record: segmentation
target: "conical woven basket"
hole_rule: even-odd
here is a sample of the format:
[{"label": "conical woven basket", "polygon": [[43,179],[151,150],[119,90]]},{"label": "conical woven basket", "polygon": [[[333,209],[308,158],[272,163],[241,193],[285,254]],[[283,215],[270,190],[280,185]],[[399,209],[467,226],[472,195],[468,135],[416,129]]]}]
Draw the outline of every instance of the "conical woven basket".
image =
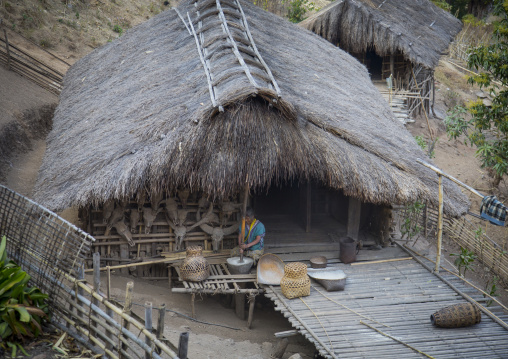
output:
[{"label": "conical woven basket", "polygon": [[285,265],[284,270],[284,275],[280,283],[282,293],[289,299],[310,295],[310,279],[307,274],[307,266],[303,263],[298,262],[294,262]]},{"label": "conical woven basket", "polygon": [[186,249],[187,257],[183,261],[180,267],[180,272],[183,280],[187,281],[191,281],[198,282],[202,281],[209,277],[210,273],[210,267],[208,261],[202,255],[202,247],[198,246],[192,246]]},{"label": "conical woven basket", "polygon": [[435,326],[447,328],[454,328],[470,326],[480,322],[481,320],[481,312],[479,308],[471,303],[461,303],[446,307],[438,311],[431,315],[431,321]]}]

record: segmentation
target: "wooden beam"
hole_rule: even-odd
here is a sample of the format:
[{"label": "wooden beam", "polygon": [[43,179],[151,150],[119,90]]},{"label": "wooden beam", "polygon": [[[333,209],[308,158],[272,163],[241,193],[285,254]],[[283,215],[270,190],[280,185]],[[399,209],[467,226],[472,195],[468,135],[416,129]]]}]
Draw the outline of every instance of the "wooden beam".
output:
[{"label": "wooden beam", "polygon": [[356,240],[358,240],[359,229],[360,225],[361,205],[361,201],[353,197],[349,197],[348,219],[347,226],[347,236]]},{"label": "wooden beam", "polygon": [[312,189],[311,185],[311,181],[307,181],[306,192],[306,222],[305,220],[306,225],[305,229],[307,233],[309,233],[311,229],[311,208],[312,210],[311,203],[311,189]]}]

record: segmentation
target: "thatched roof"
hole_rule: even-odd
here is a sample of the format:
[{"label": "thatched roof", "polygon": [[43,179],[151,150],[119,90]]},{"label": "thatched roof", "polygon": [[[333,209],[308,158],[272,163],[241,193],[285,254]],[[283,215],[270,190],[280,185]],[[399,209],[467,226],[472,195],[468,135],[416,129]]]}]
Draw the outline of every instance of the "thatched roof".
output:
[{"label": "thatched roof", "polygon": [[406,59],[429,68],[437,66],[439,59],[455,36],[462,28],[462,22],[449,13],[437,7],[430,0],[337,0],[299,24],[301,26],[321,36],[336,45],[349,52],[363,52],[372,47],[381,56],[387,55],[401,51]]},{"label": "thatched roof", "polygon": [[[281,183],[292,178],[311,179],[371,203],[408,203],[422,198],[437,203],[437,175],[416,162],[416,158],[426,158],[407,130],[394,117],[388,105],[371,83],[366,69],[351,56],[316,35],[246,2],[241,2],[254,43],[247,48],[248,37],[240,36],[237,20],[241,17],[230,0],[220,0],[236,49],[222,29],[215,0],[199,2],[200,26],[194,4],[185,1],[175,10],[168,10],[129,31],[122,37],[82,58],[67,73],[36,187],[37,200],[55,211],[73,205],[97,204],[112,198],[127,198],[143,188],[171,190],[180,185],[204,191],[215,197],[226,196],[244,188],[246,180],[253,189],[260,189],[274,181]],[[446,181],[446,211],[457,216],[468,209],[468,200],[453,183]],[[202,35],[192,36],[182,21],[188,14],[193,20],[193,28]],[[267,68],[251,56],[257,49]],[[199,52],[196,43],[204,43],[208,50]],[[236,57],[240,55],[245,59],[242,66]],[[204,67],[201,57],[210,59]]]}]

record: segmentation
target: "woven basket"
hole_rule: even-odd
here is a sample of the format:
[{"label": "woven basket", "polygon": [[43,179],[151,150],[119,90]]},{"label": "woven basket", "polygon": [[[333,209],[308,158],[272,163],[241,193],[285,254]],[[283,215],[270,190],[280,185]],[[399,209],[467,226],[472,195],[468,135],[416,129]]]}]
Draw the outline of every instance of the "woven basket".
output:
[{"label": "woven basket", "polygon": [[446,328],[454,328],[470,326],[480,322],[481,320],[481,312],[477,306],[470,303],[461,303],[445,307],[431,315],[431,322],[436,326]]},{"label": "woven basket", "polygon": [[208,261],[202,255],[202,248],[199,246],[192,246],[186,249],[187,257],[183,261],[180,267],[181,276],[183,280],[187,281],[191,281],[198,282],[202,281],[209,277],[210,273],[210,267]]},{"label": "woven basket", "polygon": [[282,293],[289,299],[310,295],[310,279],[307,274],[307,266],[303,263],[298,262],[294,262],[285,265],[284,270],[284,275],[280,283]]}]

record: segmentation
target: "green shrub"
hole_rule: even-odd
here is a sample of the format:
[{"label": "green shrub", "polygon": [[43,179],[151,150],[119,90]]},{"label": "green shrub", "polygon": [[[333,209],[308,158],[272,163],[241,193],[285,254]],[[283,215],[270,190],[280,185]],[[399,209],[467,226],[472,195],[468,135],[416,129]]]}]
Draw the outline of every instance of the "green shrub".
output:
[{"label": "green shrub", "polygon": [[465,277],[465,274],[468,269],[472,271],[474,271],[473,264],[477,257],[474,253],[473,251],[470,251],[466,248],[460,247],[461,252],[459,253],[451,253],[450,256],[454,256],[457,257],[454,262],[454,263],[457,267],[459,271],[459,275]]},{"label": "green shrub", "polygon": [[48,296],[35,287],[28,287],[27,284],[30,279],[29,275],[13,262],[7,260],[6,245],[7,240],[3,235],[0,245],[0,336],[1,340],[0,344],[3,348],[12,350],[12,357],[16,357],[16,352],[18,348],[24,352],[20,344],[13,342],[16,340],[21,340],[25,337],[37,337],[42,331],[41,324],[42,320],[48,316],[48,308],[45,302]]},{"label": "green shrub", "polygon": [[113,30],[115,32],[119,34],[120,35],[122,35],[123,31],[122,27],[121,26],[117,24],[118,25],[114,25]]}]

